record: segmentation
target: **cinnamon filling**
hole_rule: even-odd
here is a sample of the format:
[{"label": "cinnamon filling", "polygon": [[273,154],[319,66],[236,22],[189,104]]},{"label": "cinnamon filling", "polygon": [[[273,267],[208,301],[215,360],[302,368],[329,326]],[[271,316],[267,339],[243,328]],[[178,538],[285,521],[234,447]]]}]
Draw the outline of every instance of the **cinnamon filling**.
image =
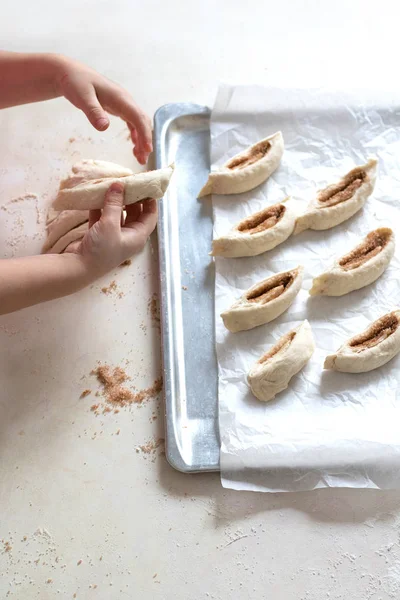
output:
[{"label": "cinnamon filling", "polygon": [[360,167],[354,169],[349,173],[337,184],[331,185],[318,194],[318,201],[325,207],[330,207],[351,199],[357,189],[359,189],[367,177],[366,172]]},{"label": "cinnamon filling", "polygon": [[273,227],[282,219],[286,209],[284,205],[278,204],[263,210],[240,222],[236,229],[243,233],[248,233],[252,235],[259,232],[264,231]]},{"label": "cinnamon filling", "polygon": [[389,228],[381,228],[369,233],[363,242],[339,261],[339,265],[346,271],[358,268],[360,266],[381,252],[390,240],[392,232]]},{"label": "cinnamon filling", "polygon": [[229,169],[233,170],[238,169],[236,170],[242,169],[253,164],[265,156],[271,147],[271,145],[268,141],[260,142],[254,146],[246,153],[238,157],[232,159],[226,166]]},{"label": "cinnamon filling", "polygon": [[295,337],[296,333],[292,331],[288,333],[281,337],[279,341],[267,352],[258,360],[259,364],[263,364],[279,353],[282,353],[287,350],[290,345]]},{"label": "cinnamon filling", "polygon": [[351,341],[349,345],[353,351],[358,353],[375,346],[382,342],[395,332],[399,326],[399,322],[397,316],[393,313],[386,315],[372,324],[370,328],[364,333],[354,338]]},{"label": "cinnamon filling", "polygon": [[247,295],[247,300],[250,302],[256,302],[262,304],[264,304],[278,297],[288,289],[292,283],[297,273],[293,271],[290,272],[274,276],[270,278],[255,289]]}]

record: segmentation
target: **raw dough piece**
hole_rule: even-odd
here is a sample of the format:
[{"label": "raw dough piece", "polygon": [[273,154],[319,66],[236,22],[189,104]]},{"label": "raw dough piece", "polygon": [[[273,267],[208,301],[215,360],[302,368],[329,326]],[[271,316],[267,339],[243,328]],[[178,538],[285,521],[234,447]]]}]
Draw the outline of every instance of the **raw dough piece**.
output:
[{"label": "raw dough piece", "polygon": [[70,231],[79,225],[88,221],[89,217],[89,211],[70,210],[72,211],[64,211],[60,212],[53,218],[53,213],[48,214],[47,235],[47,239],[46,239],[42,249],[42,253],[46,253],[46,251],[56,244],[57,241]]},{"label": "raw dough piece", "polygon": [[389,228],[378,228],[367,235],[362,242],[349,253],[336,260],[333,267],[313,280],[313,285],[310,291],[310,295],[340,296],[369,285],[381,276],[389,264],[394,254],[395,248],[394,232]]},{"label": "raw dough piece", "polygon": [[209,178],[199,194],[199,198],[213,193],[218,194],[236,194],[248,191],[256,187],[265,181],[275,171],[279,164],[284,150],[284,144],[281,131],[274,134],[258,142],[244,151],[236,155],[216,171],[209,174]]},{"label": "raw dough piece", "polygon": [[360,373],[367,372],[380,367],[390,361],[400,350],[400,310],[396,310],[383,316],[371,324],[365,331],[349,340],[339,348],[336,354],[330,355],[325,358],[324,368],[342,372],[355,373]]},{"label": "raw dough piece", "polygon": [[293,302],[301,287],[303,276],[303,267],[299,266],[292,270],[276,274],[260,282],[252,287],[228,310],[221,314],[225,326],[229,331],[234,332],[251,329],[257,326],[270,322],[282,314]]},{"label": "raw dough piece", "polygon": [[79,183],[75,183],[83,176],[79,172],[61,183],[60,189],[58,195],[53,204],[53,209],[62,210],[78,209],[80,210],[99,209],[103,207],[105,193],[109,188],[112,183],[119,181],[124,184],[125,190],[124,203],[127,205],[149,198],[153,198],[157,200],[162,198],[169,184],[174,168],[174,164],[162,169],[134,174],[125,176],[112,176],[104,178],[84,180]]},{"label": "raw dough piece", "polygon": [[312,331],[309,323],[306,319],[300,326],[281,337],[274,346],[267,351],[256,363],[250,371],[247,378],[252,392],[256,398],[262,401],[269,401],[273,399],[276,394],[287,388],[291,378],[301,370],[309,360],[314,352],[315,346]]},{"label": "raw dough piece", "polygon": [[95,179],[123,177],[133,175],[133,171],[130,169],[114,163],[106,161],[89,159],[84,159],[72,166],[72,172],[66,179],[61,181],[60,185],[60,189],[71,188],[81,183]]},{"label": "raw dough piece", "polygon": [[88,230],[88,224],[87,222],[71,230],[60,238],[53,246],[47,249],[45,253],[50,254],[59,254],[63,252],[71,243],[83,238],[85,234]]},{"label": "raw dough piece", "polygon": [[288,204],[283,204],[290,199],[288,197],[280,203],[267,207],[260,211],[241,221],[230,230],[226,235],[213,240],[211,256],[233,257],[255,256],[272,249],[287,239],[293,231],[296,219],[296,214]]},{"label": "raw dough piece", "polygon": [[325,230],[333,227],[347,220],[363,207],[368,197],[372,193],[375,184],[377,169],[377,160],[371,158],[366,164],[355,168],[348,173],[336,184],[331,185],[320,191],[315,199],[311,201],[306,212],[297,219],[294,234],[297,234],[307,229],[320,230]]}]

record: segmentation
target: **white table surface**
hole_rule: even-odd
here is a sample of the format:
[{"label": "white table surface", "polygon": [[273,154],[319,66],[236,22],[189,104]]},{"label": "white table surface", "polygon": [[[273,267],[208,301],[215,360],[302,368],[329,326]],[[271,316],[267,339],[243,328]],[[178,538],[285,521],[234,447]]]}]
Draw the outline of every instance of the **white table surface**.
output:
[{"label": "white table surface", "polygon": [[[223,491],[217,474],[188,476],[173,471],[159,454],[146,458],[136,447],[162,435],[162,418],[149,422],[160,401],[97,417],[90,411],[91,397],[79,399],[84,388],[97,389],[89,371],[99,362],[125,366],[137,388],[149,386],[160,372],[158,330],[152,326],[146,303],[157,290],[155,238],[128,268],[119,270],[78,295],[0,318],[0,598],[50,598],[162,600],[241,599],[308,600],[383,600],[400,597],[400,492],[328,490],[308,493],[268,495]],[[212,104],[219,80],[294,85],[377,85],[397,77],[398,31],[395,2],[296,0],[268,1],[138,1],[71,0],[67,3],[23,1],[2,3],[1,44],[4,49],[63,52],[86,62],[127,87],[149,114],[165,102],[184,101]],[[2,256],[38,252],[43,237],[45,208],[71,163],[80,156],[107,159],[135,167],[123,124],[114,120],[108,133],[95,133],[78,111],[62,100],[0,112],[0,204],[9,208],[0,212],[0,239]],[[102,294],[100,289],[114,279],[125,295],[120,299]],[[10,200],[27,193],[38,194],[39,220],[33,198],[7,205]]]}]

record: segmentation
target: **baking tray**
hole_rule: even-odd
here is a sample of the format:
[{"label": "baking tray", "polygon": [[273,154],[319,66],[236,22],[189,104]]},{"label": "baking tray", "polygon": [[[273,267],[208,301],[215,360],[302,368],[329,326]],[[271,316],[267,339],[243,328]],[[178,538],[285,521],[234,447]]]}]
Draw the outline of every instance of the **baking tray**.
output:
[{"label": "baking tray", "polygon": [[163,105],[155,114],[154,125],[156,169],[175,162],[175,172],[164,199],[159,203],[158,233],[160,272],[163,367],[166,424],[166,454],[168,462],[176,469],[183,472],[219,471],[218,388],[217,360],[215,350],[214,306],[215,282],[214,264],[209,255],[212,237],[212,205],[210,200],[199,201],[196,196],[207,178],[210,167],[210,110],[206,107],[188,103]]}]

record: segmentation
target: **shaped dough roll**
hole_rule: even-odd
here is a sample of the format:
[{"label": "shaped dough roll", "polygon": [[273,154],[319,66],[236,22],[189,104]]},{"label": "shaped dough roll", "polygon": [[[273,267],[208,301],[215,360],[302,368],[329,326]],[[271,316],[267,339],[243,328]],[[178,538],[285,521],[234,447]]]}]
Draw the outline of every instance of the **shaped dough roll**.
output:
[{"label": "shaped dough roll", "polygon": [[99,179],[115,177],[121,177],[133,175],[133,171],[118,164],[106,161],[89,159],[84,159],[72,166],[72,172],[66,179],[61,181],[60,185],[60,189],[71,188],[81,183],[95,179]]},{"label": "shaped dough roll", "polygon": [[78,240],[82,239],[88,230],[88,224],[87,222],[69,231],[64,235],[51,247],[46,250],[45,253],[50,254],[59,254],[63,253],[66,248],[72,243]]},{"label": "shaped dough roll", "polygon": [[340,296],[369,285],[381,276],[389,264],[394,254],[395,248],[395,239],[393,231],[389,228],[378,228],[367,235],[362,242],[346,255],[336,260],[333,267],[313,280],[313,285],[310,291],[310,295]]},{"label": "shaped dough roll", "polygon": [[295,269],[288,271],[279,273],[264,280],[252,287],[228,310],[221,314],[225,326],[229,331],[234,332],[251,329],[260,325],[270,322],[282,314],[293,302],[301,287],[303,276],[303,267],[300,266]]},{"label": "shaped dough roll", "polygon": [[127,205],[149,198],[153,198],[157,200],[162,198],[169,184],[174,168],[174,164],[170,166],[162,169],[134,174],[126,176],[111,177],[96,179],[92,179],[75,184],[71,187],[68,181],[62,183],[58,195],[53,204],[53,208],[57,210],[66,210],[75,209],[84,210],[99,209],[103,207],[105,193],[113,182],[123,182],[125,191],[124,196],[124,204]]},{"label": "shaped dough roll", "polygon": [[371,158],[365,165],[354,168],[337,183],[329,186],[318,193],[316,198],[311,201],[306,212],[302,215],[298,217],[295,228],[294,233],[297,234],[307,229],[320,230],[325,230],[333,227],[345,221],[350,218],[359,210],[363,207],[368,197],[372,193],[375,184],[377,169],[377,160]]},{"label": "shaped dough roll", "polygon": [[314,352],[315,346],[311,328],[309,323],[306,319],[300,326],[281,337],[274,346],[267,351],[256,363],[249,372],[247,379],[254,396],[261,401],[270,401],[280,392],[287,388],[291,378],[301,370],[309,360]]},{"label": "shaped dough roll", "polygon": [[342,372],[355,373],[360,373],[367,372],[382,366],[391,360],[400,350],[400,310],[396,310],[385,315],[374,322],[362,333],[352,338],[340,347],[336,354],[327,356],[324,364],[324,368]]},{"label": "shaped dough roll", "polygon": [[267,180],[273,172],[277,169],[284,151],[284,144],[281,131],[274,134],[258,142],[243,152],[236,155],[216,171],[210,173],[209,177],[206,183],[199,193],[199,198],[213,193],[218,194],[236,194],[245,192],[251,190]]},{"label": "shaped dough roll", "polygon": [[46,239],[41,252],[44,253],[53,246],[61,238],[67,233],[79,225],[89,220],[89,211],[71,210],[69,211],[63,211],[57,214],[56,218],[52,218],[52,214],[49,215],[47,229],[47,239]]},{"label": "shaped dough roll", "polygon": [[280,203],[272,205],[260,211],[241,221],[224,236],[214,239],[212,245],[212,250],[211,254],[214,256],[233,257],[255,256],[272,249],[287,239],[293,231],[296,219],[296,214],[287,204],[283,204],[289,199],[287,198]]}]

